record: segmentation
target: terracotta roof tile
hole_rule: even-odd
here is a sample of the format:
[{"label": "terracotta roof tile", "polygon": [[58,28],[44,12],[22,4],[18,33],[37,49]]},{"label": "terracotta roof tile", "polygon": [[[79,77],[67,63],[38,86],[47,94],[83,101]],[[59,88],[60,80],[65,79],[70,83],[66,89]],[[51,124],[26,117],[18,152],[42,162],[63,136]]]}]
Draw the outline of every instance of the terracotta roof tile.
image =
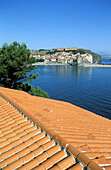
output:
[{"label": "terracotta roof tile", "polygon": [[15,154],[11,156],[9,154],[9,157],[5,159],[6,163],[9,164],[14,161],[20,158],[17,156],[19,155]]},{"label": "terracotta roof tile", "polygon": [[31,144],[28,146],[28,147],[30,151],[32,151],[37,148],[39,147],[36,142]]},{"label": "terracotta roof tile", "polygon": [[22,141],[25,141],[29,139],[30,137],[30,135],[28,134],[23,135],[25,136],[21,136]]},{"label": "terracotta roof tile", "polygon": [[[20,135],[23,132],[23,129],[22,128],[18,126],[18,128],[17,128],[17,125],[13,127],[12,128],[16,134],[19,134]],[[20,133],[20,134],[19,133]]]},{"label": "terracotta roof tile", "polygon": [[84,152],[84,151],[88,151],[86,152],[91,151],[93,150],[86,144],[87,145],[83,145],[79,147],[76,147],[77,149]]},{"label": "terracotta roof tile", "polygon": [[22,139],[18,139],[12,142],[11,143],[11,144],[13,147],[19,145],[21,142],[22,144]]},{"label": "terracotta roof tile", "polygon": [[18,128],[19,131],[16,130],[15,132],[17,133],[19,137],[25,136],[27,134],[24,130],[23,132],[21,127],[19,130]]},{"label": "terracotta roof tile", "polygon": [[2,115],[0,121],[0,122],[8,118],[9,118],[11,117],[7,114],[8,115]]},{"label": "terracotta roof tile", "polygon": [[4,135],[8,134],[14,131],[12,129],[8,129],[8,130],[3,132],[3,136]]},{"label": "terracotta roof tile", "polygon": [[70,150],[72,154],[76,157],[80,154],[80,152],[77,148],[72,146],[73,145],[67,145],[66,143],[66,147],[68,147],[68,151],[70,152]]},{"label": "terracotta roof tile", "polygon": [[13,136],[9,138],[8,139],[9,144],[10,143],[20,138],[18,137],[20,136],[16,135],[14,136]]},{"label": "terracotta roof tile", "polygon": [[26,149],[26,145],[23,143],[20,144],[14,147],[15,152],[18,152],[24,149],[25,147]]},{"label": "terracotta roof tile", "polygon": [[72,156],[68,156],[70,157],[66,158],[60,162],[58,163],[57,164],[60,169],[66,169],[70,167],[76,163],[74,157]]},{"label": "terracotta roof tile", "polygon": [[47,153],[45,152],[36,157],[39,162],[40,163],[45,161],[48,157]]},{"label": "terracotta roof tile", "polygon": [[13,123],[11,124],[10,125],[11,129],[14,130],[18,128],[19,128],[19,124],[17,127],[17,123]]},{"label": "terracotta roof tile", "polygon": [[19,159],[14,162],[8,165],[10,169],[13,169],[21,166],[22,165],[22,161],[23,160]]},{"label": "terracotta roof tile", "polygon": [[5,134],[5,138],[7,139],[16,135],[16,133],[14,132],[10,132],[12,133]]},{"label": "terracotta roof tile", "polygon": [[109,160],[104,157],[106,156],[102,156],[100,157],[95,158],[97,159],[93,159],[93,161],[100,165],[101,165],[104,164],[102,165],[107,164],[111,164],[110,158]]},{"label": "terracotta roof tile", "polygon": [[34,154],[32,153],[33,152],[29,153],[21,158],[22,162],[24,163],[28,162],[28,161],[33,159],[34,158]]},{"label": "terracotta roof tile", "polygon": [[9,116],[13,117],[13,119],[18,117],[22,115],[18,112],[14,112],[14,114]]},{"label": "terracotta roof tile", "polygon": [[55,146],[55,141],[54,140],[50,140],[50,141],[42,145],[43,149],[46,150],[52,147],[53,146]]},{"label": "terracotta roof tile", "polygon": [[[20,125],[19,126],[23,128],[24,130],[29,127],[29,125],[30,121],[28,119],[26,122],[26,117],[24,122],[23,118],[21,122],[15,122]],[[22,121],[23,121],[23,122],[22,123]]]},{"label": "terracotta roof tile", "polygon": [[91,149],[93,150],[91,151],[96,152],[110,152],[111,151],[111,147],[98,147],[100,148],[95,147]]},{"label": "terracotta roof tile", "polygon": [[[16,110],[14,110],[9,113],[8,111],[8,115],[12,117],[12,116],[16,116],[18,113],[18,111]],[[6,114],[6,113],[5,112],[5,114]]]},{"label": "terracotta roof tile", "polygon": [[24,116],[23,115],[19,115],[19,116],[15,118],[13,116],[14,121],[17,121],[24,118]]},{"label": "terracotta roof tile", "polygon": [[60,168],[56,165],[49,170],[60,170]]},{"label": "terracotta roof tile", "polygon": [[7,163],[4,161],[0,162],[1,169],[2,168],[3,168],[7,166]]},{"label": "terracotta roof tile", "polygon": [[20,124],[24,122],[27,121],[27,118],[22,118],[24,119],[21,119],[17,121],[16,122],[16,123],[22,125]]},{"label": "terracotta roof tile", "polygon": [[40,128],[34,130],[30,132],[29,133],[29,134],[31,137],[36,135],[36,134],[40,133]]},{"label": "terracotta roof tile", "polygon": [[27,147],[33,143],[35,141],[31,138],[27,139],[29,140],[24,141],[24,143]]},{"label": "terracotta roof tile", "polygon": [[15,154],[15,150],[11,148],[11,149],[6,152],[2,153],[4,157],[5,158],[6,158],[14,154]]},{"label": "terracotta roof tile", "polygon": [[104,166],[102,167],[106,170],[111,170],[111,166]]},{"label": "terracotta roof tile", "polygon": [[45,169],[48,169],[54,165],[54,164],[51,159],[48,159],[41,164]]},{"label": "terracotta roof tile", "polygon": [[1,132],[0,135],[0,137],[3,137],[4,136]]},{"label": "terracotta roof tile", "polygon": [[83,166],[81,163],[79,163],[74,166],[68,169],[71,170],[83,170],[84,167]]},{"label": "terracotta roof tile", "polygon": [[97,166],[97,164],[95,162],[91,161],[88,165],[88,169],[89,168],[92,170],[97,170],[95,169],[100,170],[103,168]]},{"label": "terracotta roof tile", "polygon": [[51,157],[50,158],[54,164],[65,158],[67,155],[66,151],[64,150],[61,151],[57,153]]},{"label": "terracotta roof tile", "polygon": [[8,140],[4,140],[6,141],[2,141],[0,144],[0,148],[5,146],[9,144]]},{"label": "terracotta roof tile", "polygon": [[5,136],[4,136],[3,135],[0,139],[1,142],[7,139],[6,138]]},{"label": "terracotta roof tile", "polygon": [[6,167],[2,168],[2,170],[10,170],[10,168],[9,167]]},{"label": "terracotta roof tile", "polygon": [[5,159],[4,158],[3,155],[0,155],[0,159],[1,161]]},{"label": "terracotta roof tile", "polygon": [[33,131],[37,129],[36,125],[30,127],[24,130],[26,131],[24,132],[28,133]]},{"label": "terracotta roof tile", "polygon": [[9,123],[11,122],[12,124],[12,121],[15,122],[12,118],[8,117],[10,118],[7,118],[3,121]]},{"label": "terracotta roof tile", "polygon": [[36,159],[34,159],[25,164],[25,168],[27,169],[31,169],[39,165],[39,161]]},{"label": "terracotta roof tile", "polygon": [[[110,137],[111,133],[111,126],[110,122],[105,119],[101,119],[100,117],[93,114],[86,111],[80,109],[80,113],[75,106],[65,103],[65,105],[59,101],[55,101],[37,97],[31,96],[24,92],[13,90],[11,90],[11,98],[10,95],[10,89],[6,89],[2,88],[3,94],[0,92],[0,101],[1,105],[0,112],[0,165],[3,170],[12,169],[24,170],[25,169],[33,169],[44,170],[49,168],[54,170],[61,169],[73,169],[82,170],[84,166],[93,167],[97,169],[101,169],[97,164],[104,167],[104,163],[107,167],[110,165],[111,153],[110,151],[111,145]],[[71,144],[78,146],[77,148],[72,146]],[[91,125],[89,129],[87,124]],[[38,105],[35,104],[35,101],[37,101]],[[18,106],[22,104],[22,108]],[[15,101],[13,103],[13,96]],[[94,119],[97,123],[95,125]],[[48,102],[51,102],[50,106]],[[60,108],[57,112],[57,110],[60,106]],[[7,100],[5,102],[4,98]],[[20,99],[18,102],[18,97]],[[40,101],[42,101],[42,106]],[[100,128],[101,124],[103,126]],[[26,111],[28,108],[28,112]],[[40,107],[37,109],[38,106]]]},{"label": "terracotta roof tile", "polygon": [[46,136],[41,139],[37,141],[38,146],[42,145],[48,142],[49,140],[50,142],[50,137],[48,136]]},{"label": "terracotta roof tile", "polygon": [[88,165],[90,163],[90,159],[85,155],[83,153],[79,153],[81,154],[77,155],[77,159],[78,159],[83,163],[86,165]]},{"label": "terracotta roof tile", "polygon": [[2,132],[11,128],[8,126],[6,126],[2,128],[1,129]]},{"label": "terracotta roof tile", "polygon": [[3,154],[3,152],[7,152],[8,150],[12,149],[12,148],[11,144],[5,146],[1,148],[0,149],[0,150]]},{"label": "terracotta roof tile", "polygon": [[40,148],[35,148],[37,149],[33,150],[34,155],[37,156],[41,154],[42,152],[43,154],[43,150],[44,151],[42,147],[38,147]]},{"label": "terracotta roof tile", "polygon": [[43,138],[44,136],[45,138],[45,132],[42,132],[32,137],[34,141],[37,141]]},{"label": "terracotta roof tile", "polygon": [[60,151],[61,149],[60,145],[56,145],[47,150],[46,151],[49,157],[50,156],[51,156],[56,153]]},{"label": "terracotta roof tile", "polygon": [[24,129],[22,130],[25,130],[30,127],[34,125],[33,124],[31,121],[31,124],[29,120],[26,122],[24,122],[19,125]]},{"label": "terracotta roof tile", "polygon": [[17,170],[26,170],[25,166],[21,166],[20,168],[17,168]]},{"label": "terracotta roof tile", "polygon": [[43,166],[41,165],[37,167],[32,170],[45,170]]},{"label": "terracotta roof tile", "polygon": [[105,156],[107,158],[111,158],[111,152],[89,152],[85,154],[86,156],[92,159],[96,158],[97,157]]},{"label": "terracotta roof tile", "polygon": [[20,158],[21,157],[31,152],[30,151],[28,148],[24,148],[24,149],[18,152],[17,154]]}]

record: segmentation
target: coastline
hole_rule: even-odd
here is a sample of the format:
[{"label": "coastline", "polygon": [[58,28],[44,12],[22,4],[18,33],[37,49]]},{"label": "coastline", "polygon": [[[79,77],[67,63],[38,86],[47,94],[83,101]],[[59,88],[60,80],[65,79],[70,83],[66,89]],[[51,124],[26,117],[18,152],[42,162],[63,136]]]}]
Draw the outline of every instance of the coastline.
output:
[{"label": "coastline", "polygon": [[[111,67],[110,63],[109,65],[105,64],[81,64],[77,66],[81,67],[79,66],[84,67]],[[32,65],[37,65],[35,66],[40,65],[48,65],[46,66],[53,65],[58,65],[56,66],[63,65],[70,65],[70,64],[56,63],[51,63],[41,62],[37,62]]]},{"label": "coastline", "polygon": [[32,65],[70,65],[68,64],[56,63],[52,63],[42,62],[37,62]]},{"label": "coastline", "polygon": [[84,64],[83,67],[111,67],[111,64],[107,65],[109,64]]}]

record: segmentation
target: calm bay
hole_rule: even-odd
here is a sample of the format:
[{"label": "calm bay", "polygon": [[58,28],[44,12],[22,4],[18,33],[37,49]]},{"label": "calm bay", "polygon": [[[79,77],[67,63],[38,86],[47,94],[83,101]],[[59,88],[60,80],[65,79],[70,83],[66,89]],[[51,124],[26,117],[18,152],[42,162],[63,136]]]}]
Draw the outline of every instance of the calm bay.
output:
[{"label": "calm bay", "polygon": [[45,65],[40,65],[42,66],[37,66],[35,70],[31,71],[31,73],[35,73],[38,72],[39,74],[38,78],[29,83],[34,86],[39,86],[40,88],[48,93],[51,99],[54,99],[69,102],[85,109],[93,112],[106,118],[111,119],[111,67],[104,68],[104,67],[99,68],[95,67],[86,67],[88,68],[82,67],[78,67],[66,65],[62,66],[56,66],[58,65],[53,66]]}]

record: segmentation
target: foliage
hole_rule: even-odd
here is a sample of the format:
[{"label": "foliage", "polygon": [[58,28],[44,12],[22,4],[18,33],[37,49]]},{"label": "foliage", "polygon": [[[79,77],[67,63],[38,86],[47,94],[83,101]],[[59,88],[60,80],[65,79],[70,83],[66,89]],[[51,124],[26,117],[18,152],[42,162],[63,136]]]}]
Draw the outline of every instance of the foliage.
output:
[{"label": "foliage", "polygon": [[54,50],[50,51],[52,50],[49,50],[45,53],[48,54],[53,55],[54,54],[59,51],[55,49]]},{"label": "foliage", "polygon": [[40,59],[42,58],[38,59],[37,58],[36,62],[44,62],[44,59]]},{"label": "foliage", "polygon": [[22,90],[32,95],[43,97],[49,98],[48,93],[44,92],[46,91],[40,90],[42,89],[38,87],[34,88],[35,87],[27,83],[23,84],[22,83],[19,87],[19,90]]},{"label": "foliage", "polygon": [[47,51],[47,49],[39,49],[39,52],[43,51]]},{"label": "foliage", "polygon": [[[25,91],[25,89],[28,89],[23,87],[27,85],[23,85],[23,80],[28,81],[32,81],[32,80],[37,78],[38,74],[39,73],[31,74],[28,76],[27,77],[27,73],[34,69],[35,69],[36,66],[33,66],[32,63],[36,62],[36,59],[34,57],[30,57],[30,50],[28,49],[27,48],[25,44],[23,42],[21,45],[15,41],[10,45],[9,46],[5,43],[0,50],[0,85],[5,87],[17,89],[20,89]],[[31,93],[34,95],[39,95],[39,91],[41,96],[41,89],[39,90],[38,91],[39,87],[36,87],[38,88],[34,90],[34,87],[33,87],[30,85],[29,84],[30,90],[27,90],[28,93],[31,89],[33,89]],[[42,90],[42,95],[46,97],[49,97],[46,92],[46,95]],[[28,88],[28,83],[27,86]]]},{"label": "foliage", "polygon": [[77,62],[77,59],[73,59],[73,62]]},{"label": "foliage", "polygon": [[73,50],[73,54],[78,54],[76,53],[85,54],[91,52],[90,50],[82,49],[76,49],[78,50]]},{"label": "foliage", "polygon": [[50,54],[51,55],[57,53],[53,51],[49,51],[47,52],[46,53],[46,54]]}]

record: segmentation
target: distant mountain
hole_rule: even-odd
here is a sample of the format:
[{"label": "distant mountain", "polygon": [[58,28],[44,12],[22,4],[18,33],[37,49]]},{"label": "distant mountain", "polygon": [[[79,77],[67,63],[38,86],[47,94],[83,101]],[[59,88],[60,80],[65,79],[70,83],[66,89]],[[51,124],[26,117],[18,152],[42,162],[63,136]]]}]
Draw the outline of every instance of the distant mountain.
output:
[{"label": "distant mountain", "polygon": [[102,56],[111,56],[111,53],[108,53],[100,51],[101,52],[96,52]]}]

